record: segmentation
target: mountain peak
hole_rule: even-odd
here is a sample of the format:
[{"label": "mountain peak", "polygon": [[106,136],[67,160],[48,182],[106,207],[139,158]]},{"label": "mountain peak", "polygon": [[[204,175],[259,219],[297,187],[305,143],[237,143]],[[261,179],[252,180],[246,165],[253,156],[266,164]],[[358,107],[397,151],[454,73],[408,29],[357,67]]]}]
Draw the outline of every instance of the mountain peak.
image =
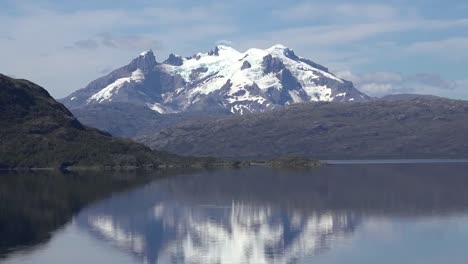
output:
[{"label": "mountain peak", "polygon": [[285,50],[289,49],[289,48],[281,44],[278,44],[274,45],[267,50]]},{"label": "mountain peak", "polygon": [[235,50],[233,47],[225,45],[218,45],[215,47],[221,50]]},{"label": "mountain peak", "polygon": [[152,50],[151,49],[141,53],[138,57],[133,60],[130,65],[132,69],[132,71],[138,69],[145,71],[151,70],[153,67],[157,65],[156,59]]},{"label": "mountain peak", "polygon": [[153,49],[149,49],[149,50],[144,51],[140,53],[140,56],[144,56],[142,57],[149,56],[154,56],[154,54],[152,50]]},{"label": "mountain peak", "polygon": [[162,63],[176,66],[181,66],[183,63],[183,58],[181,56],[171,53],[168,58]]},{"label": "mountain peak", "polygon": [[208,54],[210,55],[223,56],[236,56],[242,53],[233,48],[229,46],[225,45],[218,45],[214,48],[216,49]]}]

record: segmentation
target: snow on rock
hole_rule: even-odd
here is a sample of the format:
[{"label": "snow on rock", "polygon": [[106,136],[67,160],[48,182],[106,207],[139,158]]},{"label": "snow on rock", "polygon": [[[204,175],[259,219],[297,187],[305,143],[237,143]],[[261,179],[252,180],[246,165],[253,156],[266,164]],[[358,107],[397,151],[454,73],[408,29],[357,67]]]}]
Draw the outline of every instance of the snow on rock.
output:
[{"label": "snow on rock", "polygon": [[112,99],[111,97],[115,94],[119,92],[119,91],[123,86],[127,84],[131,85],[143,82],[145,78],[144,74],[143,73],[140,69],[138,69],[132,73],[130,77],[120,78],[108,85],[98,92],[90,97],[87,102],[88,104],[93,101],[96,101],[100,103],[106,100],[111,101]]},{"label": "snow on rock", "polygon": [[174,110],[159,103],[156,103],[152,104],[148,103],[147,106],[152,110],[161,114],[166,114],[175,113],[178,111],[174,111]]},{"label": "snow on rock", "polygon": [[[73,101],[76,105],[83,101],[87,104],[129,100],[133,103],[144,105],[161,114],[188,111],[196,105],[195,109],[200,109],[220,106],[236,114],[242,114],[250,112],[262,112],[283,105],[304,102],[327,101],[364,101],[370,98],[356,90],[351,83],[343,80],[330,73],[327,68],[301,57],[295,55],[293,51],[283,45],[275,45],[267,49],[252,48],[242,52],[228,46],[220,45],[208,53],[198,53],[190,57],[184,57],[172,54],[164,63],[157,63],[151,50],[143,52],[130,64],[120,69],[122,73],[107,76],[106,80],[112,80],[99,83],[102,87],[90,84],[89,92],[85,93],[86,97],[75,101],[77,92],[67,101]],[[117,96],[123,89],[126,91],[125,96]],[[142,95],[138,99],[134,94]]]},{"label": "snow on rock", "polygon": [[[293,51],[282,45],[276,45],[266,50],[256,49],[250,49],[242,53],[230,47],[224,46],[217,46],[215,52],[207,53],[199,53],[192,57],[183,59],[181,65],[167,65],[163,68],[172,76],[181,76],[186,83],[193,84],[193,88],[186,91],[185,96],[185,106],[197,96],[210,94],[218,91],[230,83],[230,89],[226,94],[226,102],[233,104],[239,103],[243,104],[247,101],[261,105],[270,98],[264,93],[272,89],[280,91],[284,88],[284,83],[280,80],[279,75],[283,70],[288,70],[300,85],[303,92],[297,91],[288,91],[290,98],[289,103],[295,103],[307,101],[333,101],[338,95],[333,96],[332,89],[324,85],[318,85],[317,80],[321,78],[327,78],[342,84],[345,82],[330,73],[321,69],[314,67],[303,61],[286,56]],[[278,59],[285,66],[277,72],[265,72],[264,60],[270,56],[272,60]],[[232,112],[239,113],[246,110],[250,112],[256,111],[245,105],[230,108]],[[244,87],[257,86],[262,92],[254,95]],[[301,94],[309,97],[301,96]]]}]

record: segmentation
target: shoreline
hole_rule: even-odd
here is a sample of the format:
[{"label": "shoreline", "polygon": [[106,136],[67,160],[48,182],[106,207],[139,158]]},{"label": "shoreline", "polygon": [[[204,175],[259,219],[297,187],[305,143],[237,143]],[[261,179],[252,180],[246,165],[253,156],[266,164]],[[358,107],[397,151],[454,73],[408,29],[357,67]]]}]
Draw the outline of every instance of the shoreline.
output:
[{"label": "shoreline", "polygon": [[166,164],[139,166],[80,166],[58,167],[26,167],[0,168],[0,172],[5,172],[38,171],[60,171],[64,172],[85,171],[135,171],[139,170],[146,171],[154,171],[170,169],[197,169],[228,168],[241,168],[257,166],[261,166],[278,168],[282,167],[286,168],[291,167],[300,167],[304,168],[309,167],[319,167],[325,164],[320,161],[313,159],[307,159],[299,157],[280,157],[268,160],[262,160],[240,161],[236,160],[230,161],[202,162],[198,162],[187,164],[168,163]]},{"label": "shoreline", "polygon": [[333,165],[337,165],[370,164],[433,164],[456,163],[468,163],[468,159],[460,158],[462,159],[367,159],[345,160],[319,160],[324,164]]},{"label": "shoreline", "polygon": [[468,163],[468,159],[367,159],[345,160],[322,160],[308,159],[297,157],[281,157],[268,160],[232,161],[224,161],[211,163],[175,164],[166,164],[142,166],[74,166],[65,168],[47,167],[30,167],[0,168],[0,173],[5,172],[43,171],[60,171],[64,172],[85,171],[135,171],[139,170],[148,171],[154,171],[170,169],[181,169],[226,168],[241,168],[259,166],[278,168],[303,167],[307,167],[312,168],[327,165],[363,165],[367,164],[371,165],[386,164],[459,164]]}]

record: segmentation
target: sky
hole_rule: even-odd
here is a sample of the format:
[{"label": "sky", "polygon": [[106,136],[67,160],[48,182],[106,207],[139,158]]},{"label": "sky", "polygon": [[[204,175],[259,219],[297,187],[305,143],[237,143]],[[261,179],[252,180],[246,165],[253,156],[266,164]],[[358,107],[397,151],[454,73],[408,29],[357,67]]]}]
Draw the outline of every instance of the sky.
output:
[{"label": "sky", "polygon": [[358,89],[372,96],[399,93],[411,93],[432,94],[458,99],[468,99],[468,2],[464,0],[397,0],[375,1],[256,0],[233,0],[229,1],[201,0],[194,1],[180,0],[161,0],[157,1],[141,0],[128,1],[118,0],[83,0],[79,1],[47,0],[0,0],[0,72],[13,77],[28,79],[44,87],[56,98],[62,98],[114,69],[127,64],[143,50],[153,49],[158,61],[163,61],[171,53],[187,56],[200,52],[208,52],[218,44],[227,44],[241,51],[251,48],[267,48],[275,44],[282,44],[294,50],[296,54],[326,66],[339,77],[352,81]]}]

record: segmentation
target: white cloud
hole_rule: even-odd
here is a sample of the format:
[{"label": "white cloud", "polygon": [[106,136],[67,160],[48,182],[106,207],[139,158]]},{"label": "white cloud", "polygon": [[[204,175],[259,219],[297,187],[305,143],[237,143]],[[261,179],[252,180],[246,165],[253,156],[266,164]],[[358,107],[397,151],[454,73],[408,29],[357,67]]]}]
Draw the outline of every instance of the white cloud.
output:
[{"label": "white cloud", "polygon": [[456,81],[442,79],[440,75],[435,74],[419,73],[420,74],[415,74],[407,76],[404,81],[411,82],[415,82],[420,83],[424,85],[436,88],[447,90],[451,90],[455,89],[457,85]]},{"label": "white cloud", "polygon": [[430,94],[444,97],[459,98],[463,98],[468,99],[468,80],[463,80],[455,81],[442,79],[440,75],[434,74],[421,73],[419,74],[405,75],[394,72],[379,72],[359,74],[348,71],[340,71],[335,74],[341,78],[352,81],[359,90],[371,96],[379,97],[384,95],[405,93],[424,94]]},{"label": "white cloud", "polygon": [[289,45],[297,47],[316,45],[325,46],[338,46],[368,39],[389,33],[419,31],[427,31],[442,30],[457,27],[468,27],[468,19],[463,19],[450,21],[418,19],[416,20],[399,20],[383,21],[363,23],[351,23],[324,25],[318,25],[290,27],[261,34],[247,42],[261,43],[263,47],[279,40],[285,40]]},{"label": "white cloud", "polygon": [[432,54],[436,54],[444,56],[450,54],[458,58],[468,58],[468,37],[458,37],[454,38],[449,38],[440,40],[419,42],[414,43],[410,45],[406,48],[406,51],[413,53]]},{"label": "white cloud", "polygon": [[210,4],[210,5],[188,8],[160,7],[154,7],[146,8],[145,7],[141,14],[150,19],[151,19],[159,25],[172,27],[175,25],[179,25],[185,27],[189,27],[190,23],[201,23],[206,24],[207,22],[218,23],[225,23],[230,20],[230,16],[225,16],[226,11],[226,6],[219,4]]},{"label": "white cloud", "polygon": [[331,19],[341,21],[345,19],[372,20],[385,20],[394,18],[398,16],[400,11],[393,7],[388,5],[376,4],[339,4],[303,2],[285,9],[274,10],[272,14],[286,21],[296,20],[325,19]]},{"label": "white cloud", "polygon": [[87,49],[91,50],[96,49],[99,45],[97,42],[91,39],[87,39],[85,40],[79,40],[75,42],[72,46],[66,47],[67,48],[72,48]]},{"label": "white cloud", "polygon": [[366,4],[362,5],[344,4],[340,4],[335,9],[338,15],[343,16],[359,18],[366,17],[375,20],[385,20],[394,18],[398,16],[400,11],[391,6],[386,5]]},{"label": "white cloud", "polygon": [[[246,46],[269,46],[281,39],[286,45],[301,51],[303,55],[310,56],[314,59],[320,58],[323,63],[336,69],[354,68],[360,64],[372,64],[383,57],[395,55],[392,59],[399,57],[403,58],[408,55],[427,54],[435,50],[444,61],[449,61],[453,58],[457,58],[457,53],[463,52],[462,57],[466,58],[468,44],[460,39],[448,39],[440,43],[431,41],[411,44],[411,38],[394,38],[392,50],[377,46],[380,41],[388,40],[387,36],[397,33],[405,34],[414,32],[416,37],[424,33],[430,39],[437,32],[444,33],[455,30],[465,30],[468,26],[468,19],[457,17],[450,19],[425,18],[416,7],[396,5],[367,3],[320,3],[309,1],[303,1],[286,8],[279,8],[273,11],[273,15],[283,20],[287,27],[264,33],[241,42]],[[402,39],[408,42],[402,44]],[[328,53],[326,57],[321,54]],[[349,57],[350,50],[353,54]],[[454,51],[449,51],[452,47]],[[448,57],[443,57],[445,53]]]},{"label": "white cloud", "polygon": [[219,40],[214,44],[219,45],[232,46],[233,44],[233,42],[228,40]]},{"label": "white cloud", "polygon": [[92,50],[99,48],[110,48],[132,50],[147,50],[152,48],[158,49],[162,47],[161,41],[157,39],[150,35],[131,35],[119,36],[113,35],[109,33],[103,33],[91,38],[83,40],[79,40],[75,42],[70,46],[66,46],[66,48],[72,48]]},{"label": "white cloud", "polygon": [[[370,65],[391,56],[402,57],[410,54],[436,55],[440,58],[451,57],[462,60],[467,58],[468,39],[460,36],[437,41],[431,40],[410,43],[404,48],[397,38],[390,46],[380,46],[391,33],[425,32],[430,36],[435,32],[444,32],[468,28],[468,19],[428,19],[396,5],[380,4],[323,4],[306,2],[293,6],[277,0],[259,3],[245,0],[223,1],[187,5],[184,1],[167,0],[157,5],[136,7],[131,9],[110,8],[112,9],[61,11],[54,9],[54,2],[22,1],[7,0],[21,9],[16,16],[0,13],[0,72],[12,73],[21,78],[27,78],[44,85],[56,97],[62,97],[79,88],[101,75],[104,69],[116,68],[127,63],[142,51],[150,48],[154,49],[159,61],[171,52],[187,55],[210,49],[210,45],[218,40],[230,46],[234,43],[240,50],[254,47],[265,48],[280,42],[296,50],[297,55],[309,58],[332,69],[356,69],[363,65]],[[391,90],[388,85],[400,82],[396,74],[382,73],[357,76],[369,91],[380,91]],[[245,23],[243,16],[239,17],[242,11],[253,6],[258,9],[259,25]],[[277,8],[271,15],[270,8]],[[372,82],[373,77],[381,82]],[[251,29],[257,26],[262,29]]]},{"label": "white cloud", "polygon": [[336,73],[336,75],[340,76],[342,78],[355,82],[363,83],[372,82],[376,80],[379,80],[379,82],[401,82],[403,79],[402,75],[398,73],[392,72],[377,72],[361,74],[355,74],[348,70],[349,71],[341,71]]},{"label": "white cloud", "polygon": [[[82,10],[70,12],[65,12],[35,7],[33,2],[15,16],[0,13],[1,34],[0,43],[0,72],[12,73],[21,78],[25,78],[38,83],[48,89],[55,98],[63,97],[75,90],[84,87],[87,83],[101,75],[102,69],[111,67],[116,68],[126,64],[143,50],[152,48],[156,51],[156,55],[162,59],[167,55],[161,54],[161,50],[165,49],[167,53],[178,50],[188,50],[197,49],[197,44],[208,39],[221,39],[226,34],[236,30],[234,26],[229,24],[227,19],[221,20],[220,6],[185,10],[181,9],[158,9],[144,8],[133,10],[107,9],[97,10]],[[164,19],[172,17],[174,22],[169,23]]]},{"label": "white cloud", "polygon": [[369,83],[365,83],[359,86],[360,91],[372,96],[379,96],[389,94],[400,93],[397,88],[394,84],[386,83],[376,83],[373,82]]},{"label": "white cloud", "polygon": [[468,90],[468,80],[459,80],[457,81],[456,82],[458,87],[461,87],[467,90]]}]

